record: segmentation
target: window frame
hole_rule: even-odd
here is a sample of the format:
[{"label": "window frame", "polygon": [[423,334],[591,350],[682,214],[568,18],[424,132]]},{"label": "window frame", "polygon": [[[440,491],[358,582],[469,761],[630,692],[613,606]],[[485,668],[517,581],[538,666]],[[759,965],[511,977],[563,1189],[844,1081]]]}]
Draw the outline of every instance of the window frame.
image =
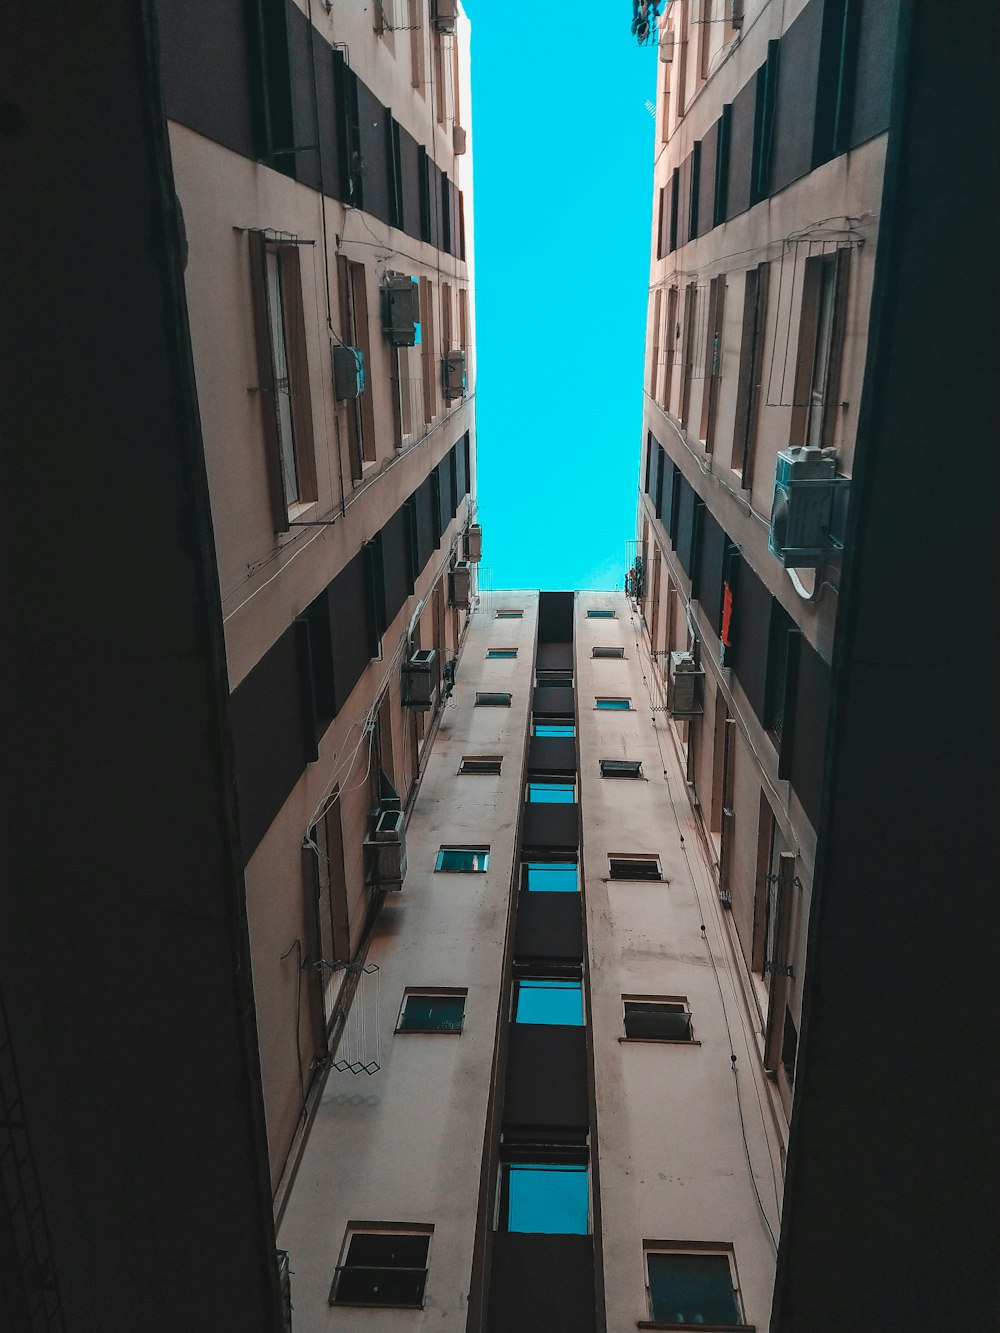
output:
[{"label": "window frame", "polygon": [[[290,517],[318,500],[308,356],[299,247],[296,242],[269,239],[262,230],[248,232],[250,280],[257,367],[257,387],[261,410],[268,481],[274,529],[278,532],[289,531]],[[283,441],[286,427],[279,404],[279,393],[288,392],[287,441]],[[275,334],[280,331],[284,376],[277,372]],[[272,257],[280,309],[275,311],[271,287]],[[290,496],[286,474],[290,457],[294,494]]]},{"label": "window frame", "polygon": [[[525,780],[524,801],[525,805],[557,805],[576,804],[578,798],[577,785],[575,775],[546,773],[528,773]],[[532,787],[547,787],[563,789],[570,788],[572,800],[537,801],[532,799],[531,791]]]},{"label": "window frame", "polygon": [[631,696],[595,696],[594,711],[620,712],[627,711],[633,711]]},{"label": "window frame", "polygon": [[[464,874],[471,873],[485,873],[489,869],[490,853],[490,847],[481,845],[465,845],[447,844],[439,847],[435,860],[434,873]],[[479,867],[451,867],[443,864],[445,854],[450,852],[467,852],[472,855],[479,854],[484,857],[484,864]]]},{"label": "window frame", "polygon": [[592,648],[592,658],[600,660],[625,660],[625,650],[623,646],[609,645],[594,645]]},{"label": "window frame", "polygon": [[[561,1151],[550,1146],[548,1152],[528,1146],[518,1150],[510,1150],[499,1163],[495,1220],[495,1230],[511,1234],[534,1235],[591,1235],[593,1229],[591,1184],[589,1163],[585,1150]],[[510,1228],[510,1173],[512,1169],[571,1173],[575,1176],[583,1175],[586,1183],[586,1206],[583,1231],[522,1231]]]},{"label": "window frame", "polygon": [[[510,1025],[542,1027],[587,1027],[587,1013],[582,976],[557,976],[546,974],[529,972],[512,977],[510,995]],[[518,1018],[521,989],[541,991],[546,989],[546,984],[550,990],[562,990],[567,992],[572,988],[579,994],[580,1014],[579,1022],[569,1023],[541,1022]]]},{"label": "window frame", "polygon": [[[533,717],[531,725],[531,735],[542,739],[569,738],[576,739],[576,727],[575,720],[567,715],[563,715],[567,720],[557,720],[553,718],[537,719]],[[539,732],[538,727],[551,729],[551,735],[546,735]]]},{"label": "window frame", "polygon": [[[643,1265],[647,1306],[650,1316],[648,1320],[639,1320],[637,1326],[642,1329],[685,1329],[730,1330],[734,1333],[754,1333],[756,1326],[746,1323],[741,1291],[733,1246],[724,1242],[710,1242],[645,1240],[643,1244]],[[688,1320],[681,1322],[669,1321],[658,1318],[654,1307],[650,1280],[649,1259],[650,1255],[688,1257],[725,1258],[728,1263],[734,1308],[737,1316],[737,1323],[704,1323]]]},{"label": "window frame", "polygon": [[586,619],[618,619],[617,612],[610,610],[598,608],[587,608],[586,615]]},{"label": "window frame", "polygon": [[599,764],[600,778],[635,780],[646,780],[642,771],[642,761],[637,761],[618,759],[600,759]]},{"label": "window frame", "polygon": [[[404,1223],[376,1223],[348,1222],[340,1252],[340,1262],[336,1265],[327,1303],[332,1307],[390,1309],[423,1309],[429,1268],[430,1245],[434,1230],[434,1226]],[[351,1268],[390,1272],[421,1272],[423,1276],[421,1284],[419,1301],[405,1302],[343,1300],[338,1298],[338,1289],[343,1279],[343,1273]],[[355,1237],[380,1235],[394,1237],[425,1237],[427,1242],[423,1267],[413,1267],[401,1265],[365,1265],[348,1263],[352,1241]]]},{"label": "window frame", "polygon": [[501,608],[496,611],[495,615],[495,619],[500,620],[508,620],[523,619],[523,609],[517,609]]},{"label": "window frame", "polygon": [[[659,854],[622,853],[618,854],[608,852],[609,870],[608,879],[623,882],[635,882],[666,883],[662,871],[662,863]],[[640,875],[636,876],[618,875],[614,873],[614,867],[616,863],[621,864],[648,864],[655,865],[657,873],[653,875]]]},{"label": "window frame", "polygon": [[[580,864],[578,856],[570,861],[565,853],[549,855],[522,849],[518,887],[521,893],[580,893]],[[572,867],[575,872],[575,884],[573,889],[555,889],[531,888],[529,882],[531,868],[539,869],[544,873],[545,866],[550,866],[556,869],[567,870]]]},{"label": "window frame", "polygon": [[507,647],[496,647],[487,649],[485,660],[516,660],[518,656],[518,649],[515,647],[511,648]]},{"label": "window frame", "polygon": [[508,691],[476,691],[474,707],[512,707],[512,694]]},{"label": "window frame", "polygon": [[[648,1043],[693,1046],[702,1044],[694,1037],[693,1020],[689,1002],[686,996],[676,996],[625,994],[621,995],[623,1034],[618,1041],[625,1043]],[[662,1007],[666,1013],[686,1018],[687,1036],[658,1035],[629,1032],[629,1006],[639,1006]]]},{"label": "window frame", "polygon": [[[458,775],[489,776],[501,776],[503,756],[485,755],[467,755],[461,757]],[[471,765],[480,765],[480,767],[470,766]]]},{"label": "window frame", "polygon": [[[468,988],[410,986],[404,989],[393,1034],[455,1035],[460,1036],[464,1030],[468,992]],[[427,998],[462,999],[461,1020],[458,1027],[403,1027],[403,1021],[408,1003],[412,998]]]}]

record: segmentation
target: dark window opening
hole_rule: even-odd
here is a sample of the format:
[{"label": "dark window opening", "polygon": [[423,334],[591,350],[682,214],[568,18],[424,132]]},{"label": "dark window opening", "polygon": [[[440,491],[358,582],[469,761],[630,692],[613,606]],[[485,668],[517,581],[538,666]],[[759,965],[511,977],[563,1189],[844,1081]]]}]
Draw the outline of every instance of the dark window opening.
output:
[{"label": "dark window opening", "polygon": [[351,1234],[343,1264],[337,1267],[329,1299],[330,1304],[402,1307],[422,1308],[427,1272],[427,1258],[430,1234],[411,1233],[355,1232]]},{"label": "dark window opening", "polygon": [[729,1259],[726,1254],[667,1253],[647,1251],[647,1268],[652,1319],[666,1323],[684,1325],[738,1325],[740,1321]]},{"label": "dark window opening", "polygon": [[609,861],[611,879],[634,880],[662,880],[662,875],[658,858],[633,856],[623,857],[610,856]]},{"label": "dark window opening", "polygon": [[692,1041],[691,1015],[683,1001],[637,1000],[624,1000],[624,1018],[625,1036],[635,1039],[674,1041]]},{"label": "dark window opening", "polygon": [[466,998],[465,993],[408,993],[404,999],[397,1026],[397,1032],[440,1032],[459,1033],[463,1029]]}]

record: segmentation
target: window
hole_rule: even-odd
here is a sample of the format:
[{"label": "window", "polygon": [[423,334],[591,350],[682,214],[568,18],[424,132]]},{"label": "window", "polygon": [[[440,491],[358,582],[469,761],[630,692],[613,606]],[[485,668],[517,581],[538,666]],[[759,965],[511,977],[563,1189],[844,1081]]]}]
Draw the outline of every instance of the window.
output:
[{"label": "window", "polygon": [[574,737],[576,733],[574,721],[570,718],[560,718],[556,717],[543,722],[537,721],[533,723],[532,734],[537,737]]},{"label": "window", "polygon": [[288,530],[290,508],[317,499],[312,421],[301,278],[298,247],[267,241],[262,232],[249,232],[251,279],[257,359],[257,374],[274,523],[276,531]]},{"label": "window", "polygon": [[510,1232],[574,1235],[586,1235],[589,1231],[589,1206],[588,1169],[585,1161],[558,1161],[516,1160],[502,1163],[498,1217],[498,1228]]},{"label": "window", "polygon": [[554,803],[558,804],[571,803],[575,802],[575,782],[556,778],[540,778],[528,780],[526,792],[526,800],[530,803]]},{"label": "window", "polygon": [[680,1042],[690,1042],[692,1038],[691,1014],[684,999],[627,998],[623,997],[625,1037],[636,1040],[654,1040]]},{"label": "window", "polygon": [[738,1306],[730,1252],[662,1250],[646,1246],[646,1263],[650,1313],[653,1320],[669,1324],[700,1326],[705,1325],[729,1327],[742,1325],[742,1317]]},{"label": "window", "polygon": [[610,659],[624,659],[624,648],[612,646],[594,646],[592,652],[593,658]]},{"label": "window", "polygon": [[638,779],[642,777],[641,765],[640,761],[616,760],[605,759],[600,761],[600,772],[602,777]]},{"label": "window", "polygon": [[522,888],[527,891],[556,892],[577,892],[579,888],[578,866],[575,861],[559,860],[528,860],[522,864]]},{"label": "window", "polygon": [[449,872],[484,872],[488,869],[489,859],[489,847],[441,847],[438,853],[435,870]]},{"label": "window", "polygon": [[535,681],[536,687],[557,687],[572,688],[574,684],[572,672],[563,670],[549,670],[543,669],[537,671]]},{"label": "window", "polygon": [[794,1078],[797,1053],[797,1030],[787,1005],[785,1009],[781,1051],[781,1064],[790,1088],[794,1086]]},{"label": "window", "polygon": [[517,1023],[546,1025],[583,1026],[582,982],[578,979],[572,980],[538,977],[524,977],[514,979],[513,992],[513,1021]]},{"label": "window", "polygon": [[510,692],[477,692],[475,699],[475,706],[506,707],[510,707],[512,697]]},{"label": "window", "polygon": [[741,474],[741,486],[750,489],[764,370],[764,348],[768,301],[769,267],[766,261],[746,273],[739,368],[738,372],[734,435],[731,466]]},{"label": "window", "polygon": [[459,773],[463,775],[497,775],[501,774],[502,756],[464,756],[461,761]]},{"label": "window", "polygon": [[517,648],[495,648],[488,650],[486,656],[487,660],[507,660],[516,659],[518,652]]},{"label": "window", "polygon": [[772,602],[765,687],[764,726],[774,739],[778,752],[778,777],[789,778],[791,746],[790,725],[792,720],[797,682],[801,633],[793,620],[777,601]]},{"label": "window", "polygon": [[838,405],[848,270],[850,251],[845,248],[830,254],[809,257],[805,261],[793,404],[789,444],[794,445],[810,444],[824,447],[833,445]]},{"label": "window", "polygon": [[631,700],[627,697],[599,697],[595,699],[595,709],[607,711],[627,711],[631,710]]},{"label": "window", "polygon": [[496,619],[505,620],[510,620],[521,619],[523,616],[523,611],[519,609],[505,609],[496,611]]},{"label": "window", "polygon": [[458,1033],[462,1032],[467,991],[423,991],[407,990],[403,999],[396,1028],[396,1032],[435,1032]]},{"label": "window", "polygon": [[655,857],[627,854],[609,855],[610,879],[635,880],[662,880],[659,858]]},{"label": "window", "polygon": [[617,618],[615,612],[611,610],[597,609],[588,609],[587,614],[587,618],[592,619],[613,619]]},{"label": "window", "polygon": [[329,1298],[329,1304],[422,1308],[427,1272],[427,1260],[431,1230],[414,1228],[398,1231],[364,1229],[355,1226],[348,1229],[341,1264],[337,1266]]}]

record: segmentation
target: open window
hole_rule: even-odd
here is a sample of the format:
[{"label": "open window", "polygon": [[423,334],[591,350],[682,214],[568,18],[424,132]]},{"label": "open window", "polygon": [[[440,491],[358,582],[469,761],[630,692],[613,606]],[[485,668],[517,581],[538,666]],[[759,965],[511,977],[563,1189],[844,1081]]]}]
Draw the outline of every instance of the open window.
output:
[{"label": "open window", "polygon": [[682,997],[670,998],[634,996],[623,997],[624,1031],[626,1038],[633,1040],[691,1043],[693,1039],[691,1014],[686,1000]]},{"label": "open window", "polygon": [[739,1329],[744,1327],[732,1251],[727,1247],[666,1245],[650,1242],[645,1247],[648,1303],[652,1324],[639,1326],[698,1327],[709,1326],[714,1329]]},{"label": "open window", "polygon": [[341,1261],[336,1270],[329,1298],[329,1304],[405,1308],[422,1308],[426,1281],[431,1228],[411,1228],[395,1231],[385,1228],[356,1225],[349,1228],[345,1239]]}]

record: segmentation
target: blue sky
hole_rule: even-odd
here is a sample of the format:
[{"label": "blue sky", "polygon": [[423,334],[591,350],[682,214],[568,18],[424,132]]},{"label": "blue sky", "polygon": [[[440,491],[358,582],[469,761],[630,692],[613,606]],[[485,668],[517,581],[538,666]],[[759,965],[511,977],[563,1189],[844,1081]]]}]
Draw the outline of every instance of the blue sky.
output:
[{"label": "blue sky", "polygon": [[655,100],[656,49],[638,47],[629,32],[630,0],[584,0],[551,8],[533,0],[464,0],[473,28],[472,62],[477,326],[477,414],[479,514],[484,536],[483,565],[492,568],[494,588],[614,588],[623,582],[626,541],[633,537],[642,407],[643,351],[649,259],[654,122],[645,102]]}]

